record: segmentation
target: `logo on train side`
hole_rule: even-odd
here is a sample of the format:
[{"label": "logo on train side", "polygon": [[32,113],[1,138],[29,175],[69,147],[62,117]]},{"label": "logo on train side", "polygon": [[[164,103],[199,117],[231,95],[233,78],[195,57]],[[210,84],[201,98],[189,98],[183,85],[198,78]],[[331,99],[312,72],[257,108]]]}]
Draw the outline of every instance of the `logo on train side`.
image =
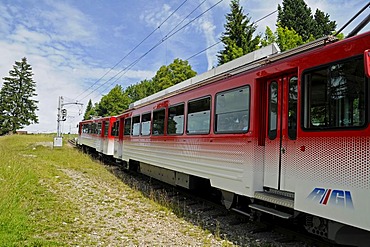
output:
[{"label": "logo on train side", "polygon": [[316,188],[308,195],[307,199],[319,204],[324,205],[340,207],[344,207],[350,209],[354,209],[351,193],[350,191],[339,190],[335,190],[322,188]]}]

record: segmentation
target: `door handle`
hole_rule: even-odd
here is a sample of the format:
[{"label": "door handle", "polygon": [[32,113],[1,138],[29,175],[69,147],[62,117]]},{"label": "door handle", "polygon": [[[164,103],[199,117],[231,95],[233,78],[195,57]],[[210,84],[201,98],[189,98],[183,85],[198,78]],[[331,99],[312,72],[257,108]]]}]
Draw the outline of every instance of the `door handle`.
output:
[{"label": "door handle", "polygon": [[285,148],[283,146],[281,149],[281,153],[284,154],[285,154]]}]

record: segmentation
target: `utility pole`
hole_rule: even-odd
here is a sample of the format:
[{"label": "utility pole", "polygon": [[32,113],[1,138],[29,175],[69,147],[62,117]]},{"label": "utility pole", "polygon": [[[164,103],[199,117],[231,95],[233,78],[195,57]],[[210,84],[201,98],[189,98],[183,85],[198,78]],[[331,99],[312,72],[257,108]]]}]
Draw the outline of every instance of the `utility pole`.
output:
[{"label": "utility pole", "polygon": [[64,103],[64,99],[63,96],[59,96],[58,106],[57,121],[57,135],[54,139],[54,147],[62,147],[62,143],[61,126],[60,122],[62,121],[66,121],[67,113],[67,109],[62,108],[66,105],[70,105],[72,104],[79,105],[83,105],[82,103],[74,102]]}]

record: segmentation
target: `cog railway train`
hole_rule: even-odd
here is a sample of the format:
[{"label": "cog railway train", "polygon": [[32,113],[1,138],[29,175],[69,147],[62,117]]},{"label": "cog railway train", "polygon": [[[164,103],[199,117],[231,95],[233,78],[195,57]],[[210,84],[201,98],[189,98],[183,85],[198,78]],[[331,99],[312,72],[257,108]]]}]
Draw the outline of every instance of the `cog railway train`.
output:
[{"label": "cog railway train", "polygon": [[312,42],[286,52],[280,52],[276,45],[272,44],[131,104],[129,109],[117,116],[99,118],[80,122],[78,144],[82,148],[95,150],[105,156],[114,158],[128,169],[136,169],[142,173],[171,184],[191,189],[202,189],[205,181],[220,192],[220,198],[226,207],[252,215],[261,212],[285,219],[294,219],[299,222],[310,232],[338,243],[365,246],[370,243],[370,97],[370,31],[339,41],[330,36]]}]

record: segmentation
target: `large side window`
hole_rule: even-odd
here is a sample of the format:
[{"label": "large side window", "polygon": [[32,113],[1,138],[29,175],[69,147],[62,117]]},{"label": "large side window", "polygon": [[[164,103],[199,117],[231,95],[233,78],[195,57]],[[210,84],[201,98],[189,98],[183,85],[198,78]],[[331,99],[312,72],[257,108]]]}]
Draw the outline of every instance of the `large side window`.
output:
[{"label": "large side window", "polygon": [[151,113],[145,113],[147,114],[142,114],[141,127],[141,135],[150,135],[151,118]]},{"label": "large side window", "polygon": [[200,99],[191,101],[188,102],[187,129],[187,133],[190,134],[205,134],[209,133],[210,129],[210,113],[211,99],[210,97]]},{"label": "large side window", "polygon": [[245,87],[241,88],[235,89],[229,91],[223,92],[216,94],[215,120],[215,129],[216,133],[240,133],[247,132],[249,127],[249,113],[250,91],[249,87]]},{"label": "large side window", "polygon": [[359,57],[350,60],[330,65],[306,72],[303,76],[304,97],[303,112],[303,124],[305,129],[319,129],[342,128],[347,128],[360,127],[366,124],[366,88],[363,57]]},{"label": "large side window", "polygon": [[140,133],[140,116],[134,116],[132,119],[132,135],[134,136],[138,136]]},{"label": "large side window", "polygon": [[162,135],[164,134],[164,130],[165,126],[164,127],[165,119],[165,109],[161,109],[153,112],[153,128],[152,126],[153,131],[153,135]]},{"label": "large side window", "polygon": [[131,118],[125,118],[124,123],[124,136],[129,136],[131,133]]},{"label": "large side window", "polygon": [[167,133],[173,135],[182,135],[184,131],[184,104],[180,104],[178,105],[169,107],[168,112],[168,114]]}]

